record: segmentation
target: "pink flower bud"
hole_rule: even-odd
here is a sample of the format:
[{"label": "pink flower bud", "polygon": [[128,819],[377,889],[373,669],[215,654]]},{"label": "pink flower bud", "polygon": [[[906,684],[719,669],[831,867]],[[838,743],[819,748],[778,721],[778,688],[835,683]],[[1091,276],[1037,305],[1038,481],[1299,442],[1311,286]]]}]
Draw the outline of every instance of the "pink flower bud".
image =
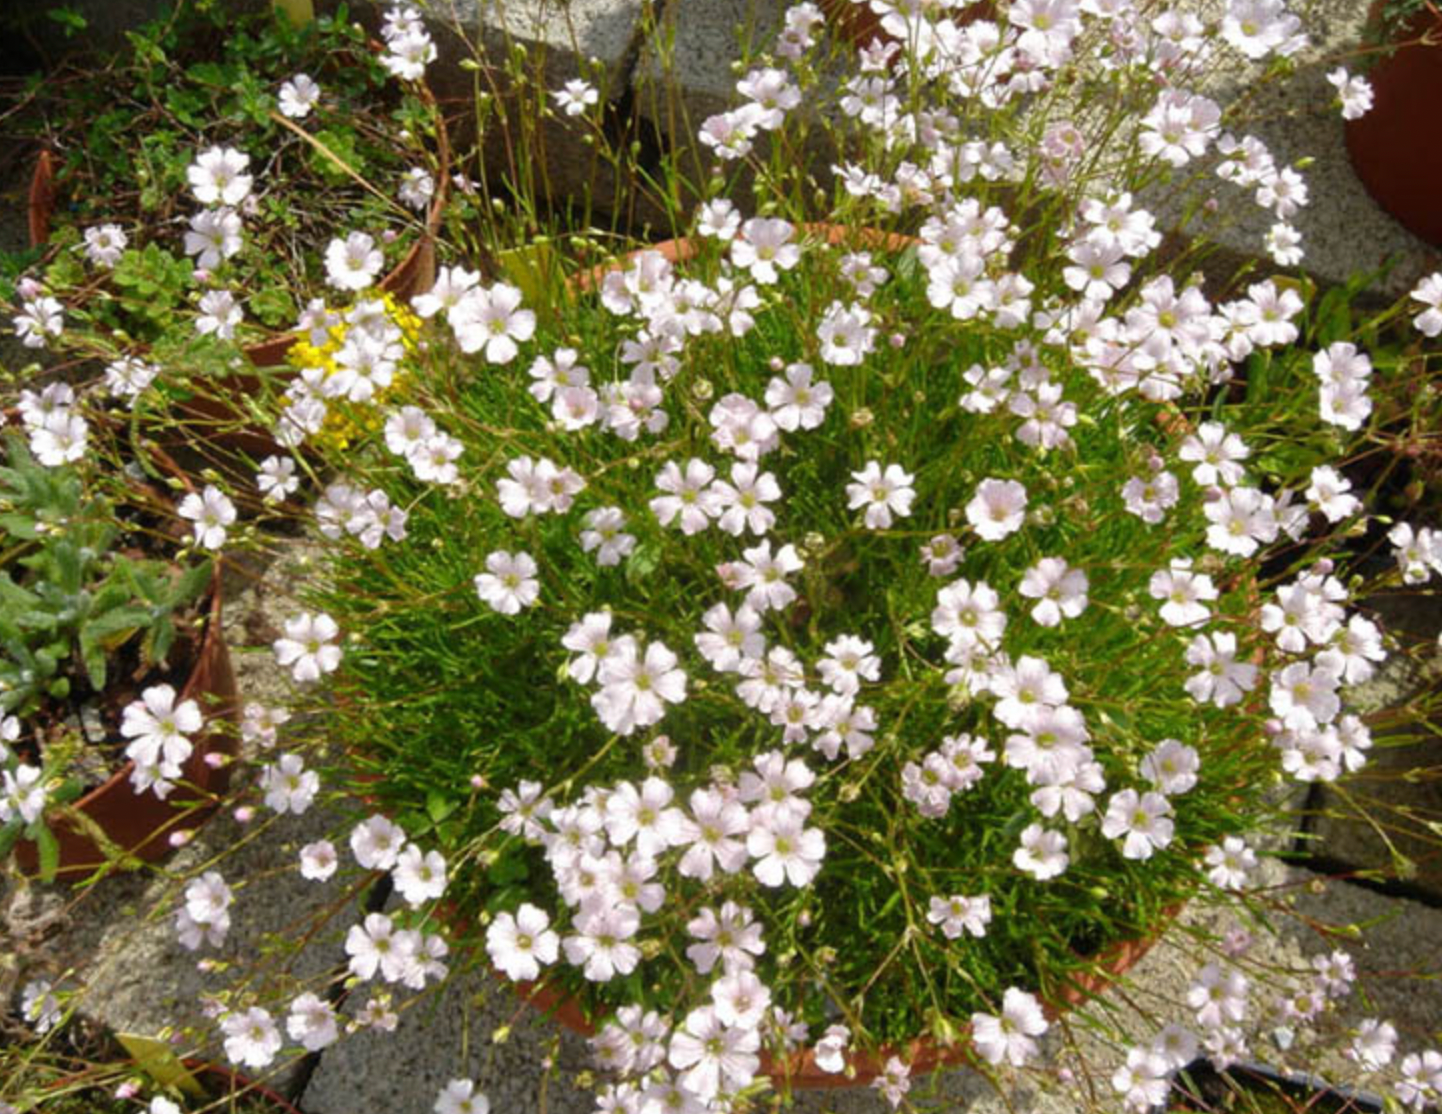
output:
[{"label": "pink flower bud", "polygon": [[205,755],[203,760],[210,769],[219,769],[226,765],[229,759],[228,756],[221,752],[212,751]]},{"label": "pink flower bud", "polygon": [[906,336],[902,333],[898,332],[890,335],[889,340],[890,346],[895,349],[900,349],[906,344]]},{"label": "pink flower bud", "polygon": [[741,586],[740,572],[737,562],[724,562],[717,565],[715,570],[723,586],[731,590],[739,590]]},{"label": "pink flower bud", "polygon": [[1333,571],[1335,567],[1333,560],[1329,558],[1324,558],[1318,561],[1314,567],[1315,572],[1322,576],[1330,575]]},{"label": "pink flower bud", "polygon": [[1274,717],[1270,717],[1264,723],[1263,727],[1266,734],[1274,737],[1281,734],[1284,729],[1282,722],[1278,719]]},{"label": "pink flower bud", "polygon": [[171,832],[168,837],[167,842],[171,848],[177,849],[185,845],[192,838],[193,832],[189,830],[182,829]]},{"label": "pink flower bud", "polygon": [[23,300],[33,299],[40,296],[43,292],[43,287],[36,279],[27,276],[19,280],[17,284],[17,291]]},{"label": "pink flower bud", "polygon": [[253,819],[255,810],[252,806],[240,806],[235,809],[233,814],[236,821],[242,825],[247,824]]},{"label": "pink flower bud", "polygon": [[473,774],[470,779],[470,784],[473,789],[478,791],[486,789],[488,783],[486,778],[480,774]]},{"label": "pink flower bud", "polygon": [[393,229],[387,229],[383,231],[381,238],[383,242],[388,244],[394,242],[399,234]]},{"label": "pink flower bud", "polygon": [[199,284],[208,284],[212,277],[211,272],[207,269],[198,267],[193,270],[192,275],[193,279]]},{"label": "pink flower bud", "polygon": [[779,356],[774,356],[769,359],[768,364],[769,368],[774,372],[779,372],[784,369],[785,363],[783,359]]},{"label": "pink flower bud", "polygon": [[119,1085],[114,1092],[114,1097],[116,1100],[123,1101],[133,1098],[138,1094],[140,1089],[138,1085],[130,1080]]}]

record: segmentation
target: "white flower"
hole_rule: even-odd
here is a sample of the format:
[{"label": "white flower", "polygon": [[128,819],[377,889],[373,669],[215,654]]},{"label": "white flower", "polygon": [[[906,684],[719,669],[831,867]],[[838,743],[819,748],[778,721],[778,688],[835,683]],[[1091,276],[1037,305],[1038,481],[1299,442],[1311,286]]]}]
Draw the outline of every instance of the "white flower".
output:
[{"label": "white flower", "polygon": [[1001,1016],[979,1013],[972,1014],[972,1042],[988,1064],[996,1065],[1006,1062],[1018,1068],[1036,1055],[1038,1048],[1035,1038],[1045,1033],[1048,1027],[1039,1001],[1030,993],[1011,986],[1004,993]]},{"label": "white flower", "polygon": [[230,290],[212,290],[202,295],[199,302],[201,313],[195,320],[194,327],[201,336],[213,334],[220,339],[233,339],[235,328],[243,318],[243,311]]},{"label": "white flower", "polygon": [[187,255],[197,256],[196,267],[208,270],[213,269],[239,252],[242,247],[242,220],[232,208],[203,209],[192,216],[190,229],[184,234],[184,249]]},{"label": "white flower", "polygon": [[774,377],[769,381],[764,398],[777,428],[788,431],[815,429],[823,423],[827,409],[833,398],[833,388],[825,381],[812,383],[813,369],[809,364],[799,362],[788,365],[785,370],[785,379]]},{"label": "white flower", "polygon": [[981,481],[973,498],[965,508],[966,516],[979,538],[989,541],[997,541],[1020,529],[1024,521],[1027,499],[1025,487],[1017,481],[989,478]]},{"label": "white flower", "polygon": [[304,119],[321,98],[321,88],[314,80],[304,73],[299,73],[282,84],[278,97],[278,106],[281,113],[291,119]]},{"label": "white flower", "polygon": [[618,565],[622,558],[631,552],[637,542],[635,536],[623,531],[627,519],[619,507],[610,506],[595,509],[587,513],[583,521],[586,528],[580,535],[582,549],[586,552],[597,550],[597,564],[604,567]]},{"label": "white flower", "polygon": [[252,179],[245,171],[249,164],[249,157],[236,149],[214,146],[198,154],[195,162],[187,168],[187,178],[197,200],[203,205],[239,205],[251,191]]},{"label": "white flower", "polygon": [[380,58],[382,66],[393,75],[403,80],[418,81],[423,77],[426,65],[437,57],[437,48],[422,26],[417,26],[388,38],[389,51]]},{"label": "white flower", "polygon": [[821,343],[820,356],[826,362],[835,366],[855,366],[861,364],[874,348],[877,330],[870,326],[871,314],[867,309],[856,303],[844,307],[840,301],[832,301],[817,329],[817,336]]},{"label": "white flower", "polygon": [[549,915],[535,905],[523,902],[514,915],[508,912],[499,913],[487,929],[487,951],[492,961],[512,981],[534,980],[539,977],[541,966],[554,963],[558,957],[559,937],[550,927]]},{"label": "white flower", "polygon": [[32,1025],[37,1033],[43,1034],[54,1028],[62,1018],[62,1009],[60,1001],[53,992],[53,985],[48,979],[33,979],[27,983],[23,989],[21,999],[21,1016]]},{"label": "white flower", "polygon": [[273,1060],[282,1043],[280,1031],[271,1015],[257,1005],[243,1012],[225,1014],[220,1023],[220,1031],[225,1034],[225,1053],[231,1063],[246,1068],[264,1068]]},{"label": "white flower", "polygon": [[132,740],[127,746],[126,755],[139,769],[155,771],[148,781],[159,796],[164,797],[170,790],[168,782],[182,777],[184,764],[190,757],[194,746],[189,737],[203,726],[203,717],[196,700],[189,699],[176,704],[176,690],[167,683],[144,689],[140,699],[131,702],[124,710],[121,728],[122,735]]},{"label": "white flower", "polygon": [[1045,881],[1063,873],[1069,864],[1067,839],[1063,833],[1046,829],[1034,822],[1021,833],[1019,846],[1013,854],[1013,862],[1016,867],[1030,874],[1039,881]]},{"label": "white flower", "polygon": [[841,1024],[830,1025],[814,1047],[814,1060],[818,1068],[827,1073],[834,1074],[842,1072],[845,1067],[844,1053],[851,1036],[849,1028]]},{"label": "white flower", "polygon": [[278,457],[273,455],[267,457],[261,464],[256,474],[256,484],[266,503],[280,502],[298,490],[300,481],[294,460],[288,457]]},{"label": "white flower", "polygon": [[299,1041],[307,1051],[315,1052],[327,1047],[339,1038],[339,1030],[334,1009],[328,1002],[311,992],[305,992],[293,1000],[287,1020],[287,1031],[292,1039]]},{"label": "white flower", "polygon": [[736,587],[748,590],[746,605],[759,612],[771,609],[783,609],[796,599],[797,592],[785,582],[785,577],[805,566],[794,546],[789,543],[781,547],[773,557],[769,540],[763,542],[742,551],[746,562],[734,567]]},{"label": "white flower", "polygon": [[1200,760],[1196,750],[1174,739],[1165,739],[1149,754],[1143,759],[1140,769],[1143,776],[1167,796],[1176,795],[1187,791],[1196,784]]},{"label": "white flower", "polygon": [[467,291],[450,311],[449,319],[462,352],[470,354],[484,349],[486,360],[497,365],[510,362],[518,353],[517,343],[529,340],[534,334],[536,321],[535,312],[521,308],[522,294],[518,288],[502,283],[489,288],[477,287]]},{"label": "white flower", "polygon": [[0,772],[0,823],[9,823],[18,816],[27,825],[35,822],[43,813],[46,802],[46,793],[41,768],[22,763],[13,770],[7,769]]},{"label": "white flower", "polygon": [[1326,75],[1328,82],[1336,88],[1341,105],[1341,115],[1346,120],[1358,119],[1369,111],[1373,104],[1373,89],[1366,78],[1349,74],[1345,67],[1339,67]]},{"label": "white flower", "polygon": [[1427,337],[1435,337],[1442,333],[1442,271],[1427,276],[1410,293],[1410,297],[1427,307],[1413,319],[1413,326]]},{"label": "white flower", "polygon": [[237,514],[234,504],[217,487],[208,484],[200,494],[190,493],[182,500],[177,509],[179,516],[192,522],[195,544],[206,549],[217,550],[223,547],[227,536],[227,527],[235,522]]},{"label": "white flower", "polygon": [[1250,871],[1257,866],[1257,856],[1240,836],[1227,836],[1220,845],[1213,845],[1207,849],[1204,860],[1209,881],[1220,888],[1239,888],[1245,885]]},{"label": "white flower", "polygon": [[328,840],[321,840],[306,845],[300,849],[300,872],[303,878],[314,881],[326,881],[335,873],[338,866],[338,856],[334,845]]},{"label": "white flower", "polygon": [[119,260],[129,240],[122,228],[118,224],[108,223],[98,226],[94,226],[86,229],[84,235],[86,257],[94,266],[112,269]]},{"label": "white flower", "polygon": [[686,698],[686,674],[678,665],[677,656],[660,642],[650,642],[642,656],[632,638],[617,645],[616,651],[601,661],[596,675],[602,689],[592,697],[592,705],[608,728],[622,735],[632,734],[637,728],[650,726],[662,719],[665,703],[680,703]]},{"label": "white flower", "polygon": [[1027,570],[1018,588],[1020,595],[1039,601],[1030,613],[1033,620],[1042,626],[1053,627],[1059,625],[1063,617],[1074,618],[1084,611],[1088,603],[1088,578],[1082,570],[1070,567],[1063,558],[1046,557]]},{"label": "white flower", "polygon": [[48,336],[59,337],[63,332],[63,305],[54,297],[37,295],[22,301],[21,312],[13,318],[14,327],[24,346],[31,348],[44,348]]},{"label": "white flower", "polygon": [[403,177],[398,192],[399,199],[410,208],[421,211],[428,207],[435,193],[435,180],[430,172],[420,167],[409,168]]},{"label": "white flower", "polygon": [[44,416],[40,423],[31,427],[29,442],[31,450],[39,462],[46,467],[56,467],[81,460],[86,454],[89,428],[87,422],[80,415],[65,411],[55,411]]},{"label": "white flower", "polygon": [[302,757],[292,753],[285,753],[274,763],[263,766],[258,782],[264,796],[264,803],[279,814],[290,813],[301,815],[308,809],[320,787],[320,777],[316,772],[305,770]]},{"label": "white flower", "polygon": [[804,818],[791,810],[778,810],[766,818],[755,822],[747,836],[747,851],[756,861],[751,868],[757,879],[768,887],[778,887],[788,880],[795,887],[807,886],[819,871],[826,851],[825,835],[819,828],[804,828]]},{"label": "white flower", "polygon": [[577,78],[566,82],[562,89],[553,91],[552,95],[561,109],[569,116],[577,116],[583,113],[588,106],[596,104],[599,99],[599,92],[585,80]]},{"label": "white flower", "polygon": [[958,939],[967,931],[977,937],[984,937],[991,918],[990,898],[987,894],[973,897],[952,895],[948,897],[931,896],[927,918],[930,923],[940,926],[944,935],[949,939]]},{"label": "white flower", "polygon": [[848,507],[853,510],[865,505],[864,524],[868,529],[889,529],[892,524],[892,515],[909,516],[916,490],[911,486],[915,477],[896,464],[888,465],[883,473],[880,462],[872,460],[860,471],[851,473],[855,482],[847,485]]},{"label": "white flower", "polygon": [[409,844],[401,852],[392,873],[396,889],[406,903],[413,907],[418,907],[429,900],[438,899],[444,894],[447,882],[445,861],[442,855],[434,850],[424,853],[417,845]]},{"label": "white flower", "polygon": [[489,1114],[489,1101],[485,1094],[476,1092],[474,1082],[469,1079],[452,1079],[440,1090],[433,1108],[434,1114]]},{"label": "white flower", "polygon": [[1169,625],[1181,627],[1196,625],[1205,622],[1211,614],[1205,604],[1218,598],[1218,591],[1208,574],[1191,573],[1191,559],[1172,559],[1169,569],[1153,573],[1149,580],[1148,591],[1153,598],[1165,601],[1160,610],[1161,619]]},{"label": "white flower", "polygon": [[476,575],[473,580],[479,598],[503,615],[517,615],[523,607],[532,606],[538,600],[540,588],[535,560],[527,553],[521,552],[513,554],[505,551],[494,551],[485,558],[487,571]]},{"label": "white flower", "polygon": [[159,367],[133,357],[120,357],[107,365],[105,371],[105,386],[113,396],[132,402],[149,387],[159,373]]},{"label": "white flower", "polygon": [[333,671],[339,666],[342,654],[341,649],[332,643],[339,633],[339,628],[333,619],[325,613],[303,613],[284,621],[284,637],[272,643],[278,664],[291,667],[293,679],[301,683],[312,682]]},{"label": "white flower", "polygon": [[385,817],[377,814],[358,824],[352,831],[350,838],[350,847],[357,862],[363,869],[389,871],[395,866],[406,842],[404,830]]},{"label": "white flower", "polygon": [[384,264],[384,255],[367,232],[350,232],[344,240],[336,238],[329,243],[325,255],[327,278],[330,284],[342,290],[359,291],[369,287]]},{"label": "white flower", "polygon": [[1168,798],[1157,792],[1149,792],[1139,795],[1136,790],[1129,789],[1113,794],[1101,826],[1102,834],[1109,838],[1125,837],[1122,853],[1126,859],[1149,859],[1155,850],[1165,848],[1171,841],[1174,831],[1174,823],[1170,818],[1172,811]]}]

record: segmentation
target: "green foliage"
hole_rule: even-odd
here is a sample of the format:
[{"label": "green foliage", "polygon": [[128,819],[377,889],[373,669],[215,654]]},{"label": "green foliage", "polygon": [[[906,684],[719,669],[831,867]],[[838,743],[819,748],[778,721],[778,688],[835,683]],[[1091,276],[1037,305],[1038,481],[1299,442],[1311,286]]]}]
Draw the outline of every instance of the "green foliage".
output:
[{"label": "green foliage", "polygon": [[121,647],[134,641],[143,665],[164,660],[176,638],[175,615],[200,597],[210,581],[209,561],[196,563],[176,572],[167,562],[118,552],[121,535],[112,502],[88,494],[77,471],[65,467],[47,468],[34,461],[19,436],[7,436],[8,466],[0,470],[0,526],[5,538],[0,583],[0,710],[27,715],[46,700],[67,700],[80,685],[82,691],[103,692],[107,686],[109,662]]},{"label": "green foliage", "polygon": [[[81,252],[81,230],[102,223],[119,223],[131,243],[97,298],[87,298],[86,311],[100,327],[145,345],[163,344],[168,334],[193,335],[186,303],[194,299],[193,261],[183,250],[183,232],[195,208],[186,172],[198,153],[213,146],[235,148],[248,155],[257,186],[244,216],[243,249],[211,269],[214,283],[247,299],[246,316],[273,331],[293,324],[296,304],[321,291],[324,275],[322,249],[334,235],[361,228],[376,236],[391,268],[399,262],[421,228],[418,217],[394,198],[404,170],[430,161],[424,140],[435,128],[416,93],[390,78],[345,6],[300,28],[266,4],[252,10],[190,2],[128,34],[128,56],[44,87],[17,121],[60,156],[50,246],[64,249],[52,260],[46,280],[61,293],[93,279]],[[321,84],[323,98],[299,129],[276,111],[280,85],[302,72]],[[0,269],[0,294],[13,285]]]}]

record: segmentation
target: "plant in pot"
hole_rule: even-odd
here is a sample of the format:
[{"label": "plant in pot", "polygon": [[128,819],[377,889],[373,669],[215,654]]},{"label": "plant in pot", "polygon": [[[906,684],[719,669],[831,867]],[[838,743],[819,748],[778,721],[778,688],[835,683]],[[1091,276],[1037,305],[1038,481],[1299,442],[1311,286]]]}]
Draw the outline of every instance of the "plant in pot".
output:
[{"label": "plant in pot", "polygon": [[[55,176],[50,193],[45,282],[89,325],[90,355],[106,366],[125,360],[132,394],[154,385],[167,404],[182,400],[199,426],[194,440],[203,440],[257,388],[250,367],[281,364],[300,330],[312,326],[328,279],[327,256],[349,250],[375,271],[383,290],[409,293],[430,283],[450,160],[443,121],[419,74],[393,52],[372,49],[362,28],[341,11],[298,28],[269,5],[243,16],[217,6],[185,5],[134,34],[132,57],[109,70],[65,79],[44,123],[51,148],[64,154],[41,161]],[[340,223],[359,231],[344,250],[330,245],[330,230]]]},{"label": "plant in pot", "polygon": [[1366,76],[1371,92],[1370,106],[1362,102],[1346,121],[1346,142],[1354,170],[1372,197],[1407,229],[1434,246],[1442,246],[1442,218],[1434,201],[1442,184],[1442,147],[1431,116],[1417,116],[1416,105],[1436,103],[1442,91],[1442,13],[1431,0],[1375,0],[1368,12],[1365,45],[1371,57]]},{"label": "plant in pot", "polygon": [[[219,577],[214,565],[156,527],[172,510],[168,497],[80,456],[85,451],[86,427],[64,387],[22,394],[23,433],[7,428],[3,436],[7,464],[0,471],[0,526],[5,544],[0,565],[0,647],[0,708],[3,712],[3,794],[0,798],[0,852],[15,849],[21,867],[44,878],[80,878],[116,861],[127,864],[161,857],[180,833],[201,822],[228,775],[220,761],[235,748],[226,720],[234,714],[235,683],[220,630]],[[57,447],[63,439],[81,451]]]},{"label": "plant in pot", "polygon": [[[874,1081],[899,1102],[911,1072],[966,1058],[998,1072],[1032,1063],[1059,1007],[1083,999],[1185,900],[1243,884],[1249,833],[1286,818],[1277,783],[1337,780],[1364,765],[1371,728],[1343,705],[1343,682],[1366,677],[1389,648],[1352,576],[1351,538],[1401,554],[1375,577],[1391,586],[1442,572],[1432,529],[1381,530],[1347,475],[1368,444],[1372,363],[1350,338],[1309,314],[1309,287],[1255,276],[1213,296],[1190,273],[1196,254],[1160,255],[1154,220],[1125,189],[1165,180],[1221,136],[1221,108],[1198,96],[1156,92],[1158,59],[1118,56],[1102,22],[1079,19],[1049,62],[1019,17],[972,63],[996,110],[982,114],[942,47],[954,33],[926,22],[894,83],[871,67],[841,90],[849,163],[818,202],[786,145],[817,116],[778,108],[825,102],[806,61],[740,83],[748,104],[702,124],[722,180],[763,128],[775,132],[751,205],[716,198],[676,222],[694,234],[682,252],[639,252],[609,273],[524,303],[517,288],[453,268],[411,306],[424,320],[410,373],[380,402],[341,391],[288,397],[277,414],[328,476],[310,520],[328,553],[281,652],[311,679],[328,672],[326,738],[349,746],[389,846],[426,835],[445,856],[452,924],[513,981],[588,1026],[618,1102],[643,1095],[716,1109],[766,1083]],[[1061,107],[1026,96],[1037,64],[1082,87],[1102,64],[1117,98]],[[359,431],[337,452],[312,433],[334,413]],[[920,126],[954,112],[988,135]],[[358,831],[361,865],[390,862]]]},{"label": "plant in pot", "polygon": [[[342,841],[306,845],[298,869],[374,897],[345,935],[344,985],[370,994],[354,1027],[392,1025],[394,999],[445,970],[438,921],[530,996],[590,1029],[609,1109],[727,1110],[773,1086],[874,1081],[896,1105],[921,1071],[966,1058],[998,1078],[1040,1064],[1040,1041],[1191,898],[1230,901],[1256,864],[1247,836],[1288,817],[1279,784],[1340,780],[1364,765],[1373,727],[1344,707],[1344,682],[1367,676],[1390,647],[1352,576],[1356,538],[1387,559],[1372,581],[1415,587],[1442,571],[1434,528],[1378,522],[1349,471],[1372,441],[1373,363],[1292,278],[1248,276],[1210,294],[1191,272],[1201,250],[1162,254],[1155,220],[1128,189],[1172,181],[1221,136],[1221,107],[1179,88],[1202,64],[1202,47],[1142,51],[1095,12],[1038,28],[1025,9],[964,36],[924,11],[893,77],[865,56],[828,124],[781,106],[826,104],[796,15],[770,72],[742,79],[747,104],[701,125],[718,174],[664,195],[717,191],[697,213],[673,213],[686,250],[637,253],[602,276],[548,287],[540,299],[456,266],[402,311],[365,295],[342,313],[352,354],[259,401],[296,460],[261,471],[252,494],[315,484],[303,521],[323,552],[273,648],[298,685],[293,747],[262,776],[267,808],[300,811],[316,793],[300,745],[346,748],[363,814]],[[217,969],[220,1028],[254,1028],[233,1055],[263,1068],[293,1039],[321,1030],[313,1001]],[[796,153],[808,126],[835,126],[852,158],[818,194]],[[749,201],[718,196],[762,129],[777,133]],[[187,888],[185,915],[236,900],[219,870]],[[1228,174],[1268,175],[1274,195],[1296,190],[1282,170],[1235,146]],[[1437,332],[1442,277],[1414,291],[1417,330]],[[39,293],[21,314],[28,333],[54,331]],[[1106,89],[1080,106],[1042,95],[1048,87]],[[1211,43],[1246,54],[1258,46],[1239,25]],[[436,1105],[460,1110],[475,1088],[458,1078]],[[210,940],[207,923],[181,923],[182,941]],[[1268,249],[1287,258],[1295,245],[1275,229]],[[387,876],[406,907],[385,904]]]}]

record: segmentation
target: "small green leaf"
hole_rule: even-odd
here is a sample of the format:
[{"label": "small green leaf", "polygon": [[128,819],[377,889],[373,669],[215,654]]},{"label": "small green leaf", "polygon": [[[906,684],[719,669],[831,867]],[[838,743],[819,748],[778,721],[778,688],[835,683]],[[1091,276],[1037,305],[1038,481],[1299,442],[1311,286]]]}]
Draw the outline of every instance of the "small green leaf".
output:
[{"label": "small green leaf", "polygon": [[427,792],[426,807],[427,812],[433,822],[439,824],[452,814],[458,805],[457,801],[437,790],[431,790]]},{"label": "small green leaf", "polygon": [[0,860],[2,860],[10,853],[20,836],[24,826],[23,822],[18,817],[13,819],[0,828]]},{"label": "small green leaf", "polygon": [[58,840],[41,819],[30,826],[29,831],[37,846],[41,881],[48,883],[53,882],[59,867],[60,851]]}]

